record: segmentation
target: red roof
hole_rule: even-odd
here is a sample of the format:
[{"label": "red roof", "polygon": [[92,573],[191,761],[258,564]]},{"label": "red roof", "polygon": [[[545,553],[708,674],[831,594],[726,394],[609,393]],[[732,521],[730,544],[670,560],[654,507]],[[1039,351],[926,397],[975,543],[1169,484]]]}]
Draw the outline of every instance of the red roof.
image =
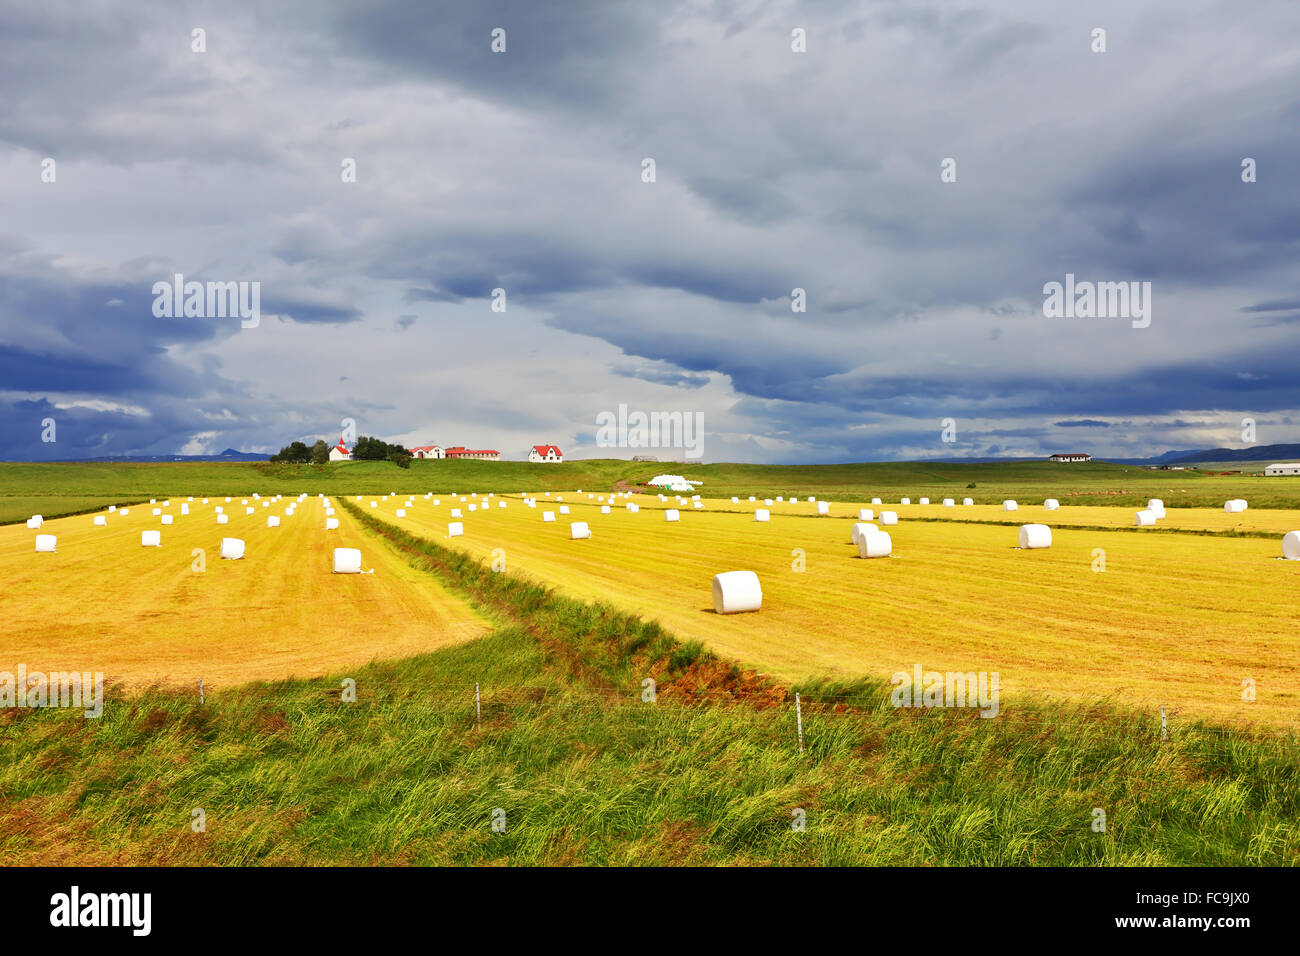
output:
[{"label": "red roof", "polygon": [[473,454],[489,454],[496,455],[500,453],[496,450],[487,449],[481,450],[468,449],[463,446],[452,446],[445,449],[445,454],[450,457]]},{"label": "red roof", "polygon": [[558,457],[563,455],[558,446],[552,445],[535,445],[531,448],[543,457],[552,452]]}]

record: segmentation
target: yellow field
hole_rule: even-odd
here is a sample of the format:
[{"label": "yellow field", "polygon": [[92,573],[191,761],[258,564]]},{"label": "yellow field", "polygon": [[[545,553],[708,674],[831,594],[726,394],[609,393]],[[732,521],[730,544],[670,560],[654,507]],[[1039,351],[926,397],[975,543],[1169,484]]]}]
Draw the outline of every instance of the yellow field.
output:
[{"label": "yellow field", "polygon": [[[508,566],[584,599],[602,599],[661,621],[682,640],[701,639],[715,651],[789,680],[822,675],[885,677],[919,663],[927,670],[998,671],[1005,700],[1023,691],[1084,700],[1109,698],[1123,704],[1164,705],[1179,717],[1296,725],[1300,716],[1300,563],[1280,560],[1280,540],[1056,529],[1051,550],[1018,551],[1016,528],[959,523],[907,521],[913,511],[973,512],[976,508],[898,507],[901,524],[891,528],[894,558],[860,560],[848,537],[858,506],[833,505],[831,518],[815,518],[815,504],[774,505],[771,524],[757,524],[728,500],[708,502],[705,512],[682,508],[680,524],[666,523],[657,497],[636,495],[642,513],[630,515],[619,498],[608,516],[585,494],[564,494],[574,514],[543,524],[542,511],[557,510],[556,499],[540,496],[536,510],[507,495],[508,507],[470,513],[466,504],[443,495],[438,508],[418,495],[405,520],[394,518],[402,496],[362,507],[400,527],[489,559],[494,548],[503,548]],[[718,616],[711,611],[711,575],[738,568],[755,570],[763,583],[764,605],[758,614]],[[450,507],[462,508],[465,536],[446,538]],[[1037,507],[998,518],[1058,523]],[[587,520],[593,539],[569,540],[569,520]],[[1258,701],[1242,702],[1242,683],[1254,680]],[[1105,550],[1105,572],[1094,572],[1094,549]],[[794,548],[805,553],[806,571],[793,571]],[[1213,524],[1214,513],[1179,516]]]},{"label": "yellow field", "polygon": [[[340,529],[326,532],[322,503],[310,496],[277,528],[266,528],[267,514],[283,515],[290,498],[265,508],[250,499],[257,513],[246,517],[239,499],[212,498],[206,507],[196,498],[187,517],[179,514],[182,499],[171,499],[172,526],[162,526],[149,505],[133,506],[128,516],[110,515],[107,528],[94,526],[90,515],[47,521],[38,533],[21,525],[0,527],[0,578],[4,583],[4,633],[0,641],[0,669],[13,671],[20,662],[30,669],[96,671],[131,688],[153,683],[227,685],[253,680],[312,676],[381,658],[408,656],[476,638],[489,626],[432,580],[362,533],[339,507]],[[332,575],[332,548],[360,547],[368,575]],[[242,561],[219,558],[221,537],[243,538],[247,547]],[[58,553],[35,554],[34,539],[39,532],[58,535]],[[163,547],[142,548],[139,537],[144,529],[160,529]],[[195,547],[206,551],[203,572],[193,570]],[[229,524],[217,526],[214,509],[219,504],[230,516]]]}]

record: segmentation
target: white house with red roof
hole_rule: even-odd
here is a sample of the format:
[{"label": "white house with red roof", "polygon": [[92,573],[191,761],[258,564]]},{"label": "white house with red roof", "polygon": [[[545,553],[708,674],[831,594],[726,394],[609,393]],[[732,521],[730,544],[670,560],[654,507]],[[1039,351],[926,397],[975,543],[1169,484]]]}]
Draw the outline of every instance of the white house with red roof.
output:
[{"label": "white house with red roof", "polygon": [[423,459],[442,459],[446,457],[446,452],[441,446],[433,445],[428,445],[424,446],[416,446],[409,449],[413,457]]},{"label": "white house with red roof", "polygon": [[529,449],[528,462],[563,462],[563,454],[557,445],[534,445]]},{"label": "white house with red roof", "polygon": [[341,461],[353,461],[351,453],[347,448],[341,436],[338,444],[330,449],[329,458],[330,462]]}]

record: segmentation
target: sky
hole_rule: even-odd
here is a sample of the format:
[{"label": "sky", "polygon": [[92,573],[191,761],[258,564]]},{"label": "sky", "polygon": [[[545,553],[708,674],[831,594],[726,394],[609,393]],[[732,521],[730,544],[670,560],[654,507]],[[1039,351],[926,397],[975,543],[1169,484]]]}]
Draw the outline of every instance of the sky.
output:
[{"label": "sky", "polygon": [[[588,2],[398,3],[366,0],[0,4],[0,456],[10,461],[275,450],[293,440],[337,442],[344,420],[389,441],[491,448],[517,460],[535,443],[557,443],[568,457],[683,456],[684,450],[598,445],[598,416],[620,409],[696,416],[703,460],[796,463],[1086,453],[1135,458],[1174,449],[1244,446],[1243,419],[1254,421],[1254,443],[1300,442],[1300,10],[1295,0],[1094,2]],[[1045,283],[1150,282],[1150,319],[1045,315]],[[155,282],[257,282],[260,319],[157,314]]]}]

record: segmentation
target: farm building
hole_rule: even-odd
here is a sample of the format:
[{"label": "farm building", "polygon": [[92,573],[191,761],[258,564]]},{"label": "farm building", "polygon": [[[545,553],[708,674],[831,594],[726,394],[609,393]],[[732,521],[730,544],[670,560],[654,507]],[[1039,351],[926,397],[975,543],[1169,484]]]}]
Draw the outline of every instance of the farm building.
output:
[{"label": "farm building", "polygon": [[558,446],[552,445],[534,445],[529,449],[528,462],[563,462],[563,455]]},{"label": "farm building", "polygon": [[1268,465],[1265,469],[1265,476],[1288,475],[1300,475],[1300,463],[1280,463]]},{"label": "farm building", "polygon": [[341,437],[338,444],[330,449],[329,458],[330,462],[341,461],[352,461],[351,453],[347,448],[342,437]]},{"label": "farm building", "polygon": [[416,446],[409,449],[414,458],[425,459],[441,459],[447,456],[442,446],[432,445]]},{"label": "farm building", "polygon": [[500,460],[500,453],[496,450],[478,450],[468,449],[463,446],[452,446],[445,449],[445,458],[484,460]]},{"label": "farm building", "polygon": [[1055,462],[1087,462],[1092,460],[1092,455],[1085,453],[1058,453],[1050,456],[1049,460]]}]

